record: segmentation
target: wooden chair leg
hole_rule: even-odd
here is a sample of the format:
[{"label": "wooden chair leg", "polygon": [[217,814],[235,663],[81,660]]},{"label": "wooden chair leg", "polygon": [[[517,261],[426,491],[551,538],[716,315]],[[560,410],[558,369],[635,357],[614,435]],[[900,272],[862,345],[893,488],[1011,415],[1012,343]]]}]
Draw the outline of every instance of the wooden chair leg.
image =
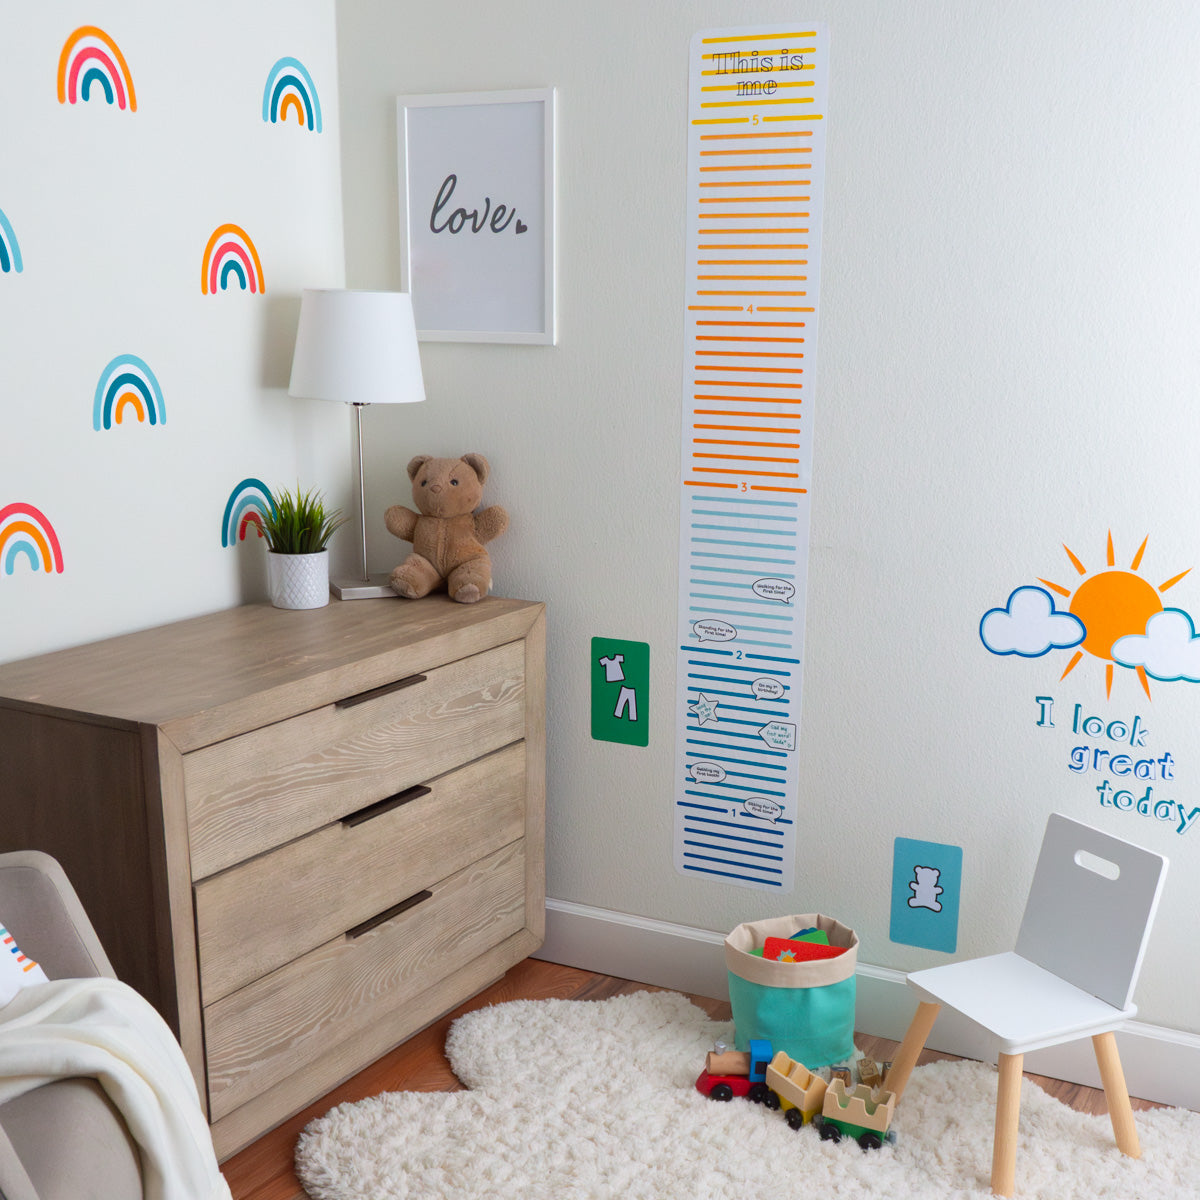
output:
[{"label": "wooden chair leg", "polygon": [[1018,1130],[1023,1058],[1021,1054],[1011,1055],[1000,1053],[999,1058],[999,1073],[991,1181],[993,1195],[1012,1196],[1015,1183],[1015,1161]]},{"label": "wooden chair leg", "polygon": [[940,1009],[940,1005],[932,1002],[921,1002],[897,1051],[883,1084],[886,1089],[894,1093],[898,1102],[906,1087],[917,1059],[927,1040]]},{"label": "wooden chair leg", "polygon": [[1133,1158],[1140,1158],[1141,1152],[1126,1083],[1119,1057],[1114,1033],[1110,1031],[1092,1038],[1116,1142],[1122,1153]]}]

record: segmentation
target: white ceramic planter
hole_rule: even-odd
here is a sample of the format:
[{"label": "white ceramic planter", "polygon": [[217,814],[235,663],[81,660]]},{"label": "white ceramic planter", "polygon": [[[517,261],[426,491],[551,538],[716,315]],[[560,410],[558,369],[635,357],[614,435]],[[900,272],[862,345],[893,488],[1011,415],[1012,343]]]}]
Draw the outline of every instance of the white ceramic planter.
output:
[{"label": "white ceramic planter", "polygon": [[329,603],[329,581],[328,550],[315,553],[294,555],[268,552],[268,583],[271,602],[276,607],[293,610],[321,608]]}]

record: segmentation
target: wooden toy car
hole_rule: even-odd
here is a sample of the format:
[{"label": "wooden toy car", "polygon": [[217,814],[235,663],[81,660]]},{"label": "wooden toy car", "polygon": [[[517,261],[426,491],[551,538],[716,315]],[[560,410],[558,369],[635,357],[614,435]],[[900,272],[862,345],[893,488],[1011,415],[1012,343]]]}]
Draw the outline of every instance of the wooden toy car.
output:
[{"label": "wooden toy car", "polygon": [[863,1150],[881,1148],[885,1141],[895,1143],[895,1134],[889,1130],[897,1099],[893,1092],[872,1089],[862,1083],[849,1093],[840,1079],[834,1079],[825,1092],[821,1115],[813,1119],[822,1140],[841,1141],[843,1137],[852,1137]]},{"label": "wooden toy car", "polygon": [[771,1058],[771,1045],[767,1040],[751,1039],[749,1051],[710,1052],[706,1060],[706,1065],[696,1082],[696,1089],[713,1100],[727,1101],[736,1096],[742,1096],[773,1109],[779,1108],[779,1101],[765,1082],[765,1073]]},{"label": "wooden toy car", "polygon": [[825,1080],[809,1071],[802,1063],[792,1059],[782,1050],[776,1053],[765,1073],[765,1082],[777,1098],[789,1127],[797,1130],[810,1121],[821,1111],[827,1085]]}]

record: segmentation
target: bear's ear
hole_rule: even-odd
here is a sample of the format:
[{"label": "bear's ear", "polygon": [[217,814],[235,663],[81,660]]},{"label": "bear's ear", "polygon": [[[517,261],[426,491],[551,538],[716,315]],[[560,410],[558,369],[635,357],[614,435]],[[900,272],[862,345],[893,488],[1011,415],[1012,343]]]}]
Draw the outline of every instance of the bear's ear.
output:
[{"label": "bear's ear", "polygon": [[476,453],[469,453],[461,456],[461,460],[467,463],[475,472],[481,484],[485,483],[490,472],[489,463],[483,455]]},{"label": "bear's ear", "polygon": [[414,480],[416,475],[422,466],[431,460],[433,456],[427,455],[418,455],[411,459],[407,467],[407,473],[410,480]]}]

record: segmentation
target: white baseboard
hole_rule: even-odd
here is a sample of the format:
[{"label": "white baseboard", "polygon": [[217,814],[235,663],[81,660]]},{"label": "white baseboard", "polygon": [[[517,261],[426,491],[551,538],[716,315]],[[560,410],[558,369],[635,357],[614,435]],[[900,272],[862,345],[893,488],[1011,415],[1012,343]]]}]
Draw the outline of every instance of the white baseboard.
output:
[{"label": "white baseboard", "polygon": [[[729,1000],[723,950],[724,934],[551,899],[546,901],[546,939],[536,958],[693,994]],[[1200,1036],[1131,1020],[1116,1036],[1131,1096],[1200,1111]],[[857,969],[856,1029],[865,1034],[900,1040],[917,1006],[902,973],[860,962]],[[1089,1039],[1027,1054],[1024,1067],[1030,1072],[1093,1087],[1101,1086]],[[989,1060],[986,1034],[953,1012],[942,1011],[928,1043],[931,1048],[973,1059]]]}]

